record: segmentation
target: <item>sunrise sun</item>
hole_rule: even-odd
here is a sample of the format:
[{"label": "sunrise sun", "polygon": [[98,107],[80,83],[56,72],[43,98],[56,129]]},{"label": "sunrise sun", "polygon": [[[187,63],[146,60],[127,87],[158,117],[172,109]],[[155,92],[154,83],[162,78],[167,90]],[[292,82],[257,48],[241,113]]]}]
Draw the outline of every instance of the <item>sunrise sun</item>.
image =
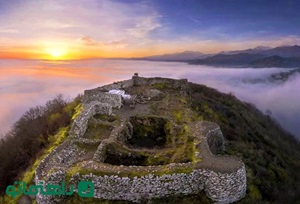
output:
[{"label": "sunrise sun", "polygon": [[48,48],[47,47],[46,52],[50,57],[52,59],[63,59],[67,53],[67,49],[63,47],[50,47],[52,48]]}]

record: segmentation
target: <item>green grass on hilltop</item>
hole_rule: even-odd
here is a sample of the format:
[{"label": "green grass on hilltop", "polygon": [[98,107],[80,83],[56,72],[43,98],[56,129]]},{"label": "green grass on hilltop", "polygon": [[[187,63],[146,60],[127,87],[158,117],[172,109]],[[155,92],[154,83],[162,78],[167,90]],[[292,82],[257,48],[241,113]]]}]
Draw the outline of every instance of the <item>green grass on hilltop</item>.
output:
[{"label": "green grass on hilltop", "polygon": [[226,140],[226,154],[239,156],[246,165],[247,177],[247,194],[245,198],[238,203],[294,203],[300,200],[300,143],[292,135],[287,132],[273,119],[269,116],[264,114],[251,104],[243,103],[230,94],[223,94],[211,88],[205,86],[190,83],[192,93],[191,100],[193,109],[206,120],[215,122],[219,124]]}]

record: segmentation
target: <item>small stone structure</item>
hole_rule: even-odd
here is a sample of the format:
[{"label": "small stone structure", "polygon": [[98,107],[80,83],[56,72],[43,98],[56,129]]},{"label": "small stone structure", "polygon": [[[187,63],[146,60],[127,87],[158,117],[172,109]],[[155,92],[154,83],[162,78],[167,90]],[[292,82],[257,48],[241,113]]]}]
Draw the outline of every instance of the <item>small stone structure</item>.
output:
[{"label": "small stone structure", "polygon": [[[36,184],[43,180],[45,186],[49,183],[59,184],[67,179],[69,183],[75,184],[75,193],[78,181],[87,180],[94,182],[95,188],[95,198],[114,200],[124,200],[137,202],[170,196],[196,194],[203,190],[209,198],[218,203],[229,203],[237,201],[243,198],[246,192],[246,175],[244,163],[236,157],[216,154],[224,150],[224,139],[220,128],[217,124],[205,121],[196,121],[188,124],[192,129],[192,134],[194,143],[194,160],[181,163],[169,163],[162,165],[140,165],[144,158],[137,153],[143,151],[150,154],[152,150],[136,149],[130,142],[135,136],[133,118],[142,117],[130,111],[121,112],[127,107],[122,107],[124,103],[120,95],[106,93],[112,89],[124,89],[132,87],[149,86],[160,84],[178,91],[181,96],[189,96],[189,89],[187,80],[178,80],[162,78],[144,78],[134,75],[131,80],[124,81],[85,91],[83,99],[83,111],[74,121],[69,132],[69,139],[55,149],[38,165],[35,174],[35,180]],[[102,138],[85,138],[84,136],[89,130],[89,124],[98,114],[114,118],[97,122],[94,126],[101,125],[111,128],[110,133]],[[63,202],[64,197],[43,196],[39,193],[36,198],[38,203],[48,203]],[[150,121],[160,120],[164,124],[172,119],[159,116],[148,116],[148,121],[138,118],[136,119],[144,124]],[[75,172],[68,178],[69,171],[77,163],[84,169],[88,169],[90,173]],[[163,135],[158,134],[153,140],[157,148],[166,140]],[[148,92],[155,97],[162,93],[158,90]],[[139,104],[138,111],[148,107],[143,104]],[[136,176],[128,176],[136,172],[140,173]],[[107,172],[109,173],[100,175],[96,172]],[[120,116],[119,122],[115,116]],[[81,148],[88,145],[88,149]],[[158,126],[158,131],[163,130]],[[117,162],[122,163],[118,166]]]}]

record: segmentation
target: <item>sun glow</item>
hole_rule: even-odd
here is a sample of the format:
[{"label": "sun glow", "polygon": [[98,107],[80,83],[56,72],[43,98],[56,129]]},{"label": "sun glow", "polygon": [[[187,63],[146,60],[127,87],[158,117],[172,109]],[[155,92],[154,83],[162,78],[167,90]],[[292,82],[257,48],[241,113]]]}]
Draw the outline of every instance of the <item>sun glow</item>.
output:
[{"label": "sun glow", "polygon": [[53,47],[45,49],[46,53],[50,56],[51,59],[63,59],[66,55],[68,52],[66,48],[62,47]]}]

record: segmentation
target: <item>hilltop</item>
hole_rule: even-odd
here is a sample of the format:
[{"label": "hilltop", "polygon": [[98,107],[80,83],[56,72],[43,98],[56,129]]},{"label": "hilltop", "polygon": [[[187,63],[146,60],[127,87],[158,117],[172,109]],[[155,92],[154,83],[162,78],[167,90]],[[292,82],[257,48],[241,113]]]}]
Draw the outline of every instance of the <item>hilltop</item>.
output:
[{"label": "hilltop", "polygon": [[[32,111],[19,121],[9,137],[0,143],[1,178],[7,178],[6,186],[19,176],[19,180],[28,179],[28,183],[45,179],[54,179],[59,175],[63,175],[67,182],[74,182],[85,175],[90,179],[96,179],[101,188],[101,183],[108,182],[106,187],[115,187],[96,195],[104,199],[120,199],[119,194],[123,190],[121,186],[127,186],[156,178],[160,181],[167,178],[167,189],[155,190],[146,196],[153,196],[152,203],[180,203],[184,202],[195,203],[210,203],[221,199],[225,202],[239,201],[240,203],[279,202],[293,203],[299,200],[300,190],[299,186],[300,176],[300,145],[293,136],[285,131],[268,115],[263,114],[252,105],[240,101],[232,95],[224,94],[205,86],[191,83],[186,80],[178,80],[162,78],[146,78],[136,76],[132,79],[85,91],[85,95],[70,103],[55,101],[49,104],[49,112],[45,111],[39,114],[50,114],[42,117]],[[30,139],[16,141],[21,138],[23,123],[34,125],[46,123],[53,124],[52,129],[54,136],[47,135],[48,124],[43,128],[44,140],[42,140],[38,130],[27,128]],[[96,203],[101,201],[95,199],[86,199],[76,196],[65,199],[64,203],[80,202],[85,203]],[[143,190],[148,191],[147,186],[140,184],[135,195],[129,194],[125,200],[139,201],[136,196]],[[21,151],[23,155],[31,149],[31,160],[14,159]],[[109,182],[119,182],[119,176],[125,179],[119,188]],[[123,96],[108,93],[112,90],[119,90]],[[6,176],[12,168],[19,173]],[[39,148],[40,152],[32,152],[32,145]],[[23,161],[23,168],[17,169],[18,164]],[[195,178],[199,179],[199,183],[191,183]],[[227,186],[227,181],[237,184]],[[14,150],[7,155],[7,148]],[[176,184],[169,182],[175,178]],[[21,171],[28,166],[26,173]],[[247,183],[243,180],[245,174]],[[217,184],[224,179],[221,185]],[[38,201],[44,198],[37,197]],[[204,186],[201,181],[206,181]],[[205,189],[205,193],[200,189]]]}]

